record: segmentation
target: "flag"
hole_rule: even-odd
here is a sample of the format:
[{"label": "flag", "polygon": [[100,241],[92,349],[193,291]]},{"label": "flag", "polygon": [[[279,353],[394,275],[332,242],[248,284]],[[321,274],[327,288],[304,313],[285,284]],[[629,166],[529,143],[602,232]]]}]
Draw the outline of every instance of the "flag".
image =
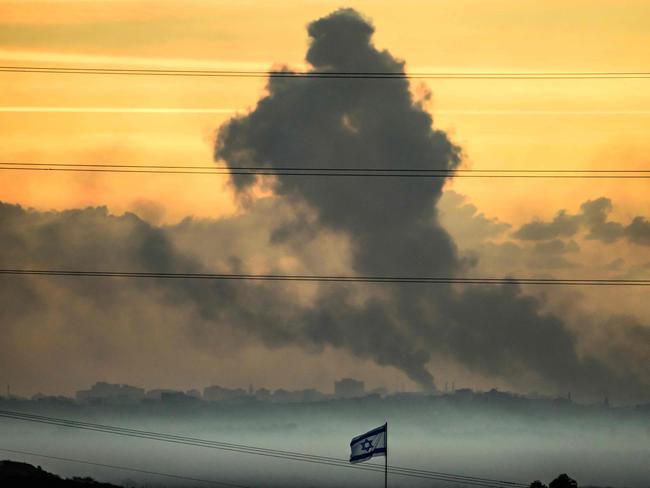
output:
[{"label": "flag", "polygon": [[357,463],[365,461],[375,456],[387,456],[387,423],[382,426],[374,429],[366,433],[353,438],[350,444],[351,450],[350,463]]}]

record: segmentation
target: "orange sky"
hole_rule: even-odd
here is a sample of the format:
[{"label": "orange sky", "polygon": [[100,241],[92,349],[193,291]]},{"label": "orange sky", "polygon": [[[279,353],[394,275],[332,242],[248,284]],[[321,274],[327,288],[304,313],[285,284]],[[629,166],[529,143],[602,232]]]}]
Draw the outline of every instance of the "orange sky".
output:
[{"label": "orange sky", "polygon": [[[282,2],[242,1],[90,1],[0,1],[0,63],[7,65],[166,67],[264,69],[281,62],[301,67],[306,46],[306,23],[339,7],[339,2],[290,0]],[[0,139],[4,160],[22,162],[81,162],[151,164],[210,164],[214,130],[234,112],[250,109],[263,91],[264,80],[24,74],[1,73],[0,78]],[[375,21],[377,45],[406,60],[410,71],[650,71],[650,1],[424,1],[408,0],[396,7],[389,1],[347,1]],[[649,80],[434,80],[426,83],[433,92],[432,109],[436,126],[448,130],[464,150],[469,168],[647,168],[650,99]],[[42,209],[107,204],[115,212],[136,208],[141,201],[163,205],[165,221],[175,221],[186,215],[214,216],[234,211],[234,202],[222,176],[44,174],[33,172],[3,171],[0,175],[0,199]],[[613,199],[620,217],[650,213],[644,181],[468,180],[452,182],[453,189],[464,194],[484,212],[510,222],[529,220],[533,215],[548,216],[561,207],[576,208],[584,199],[607,195]],[[214,113],[182,112],[186,109],[211,109]]]},{"label": "orange sky", "polygon": [[[284,63],[303,69],[308,23],[344,5],[354,7],[374,21],[376,45],[405,60],[409,72],[650,71],[650,0],[400,0],[327,1],[323,0],[174,0],[0,0],[0,66],[30,66],[227,69],[262,70]],[[0,162],[210,165],[215,130],[231,116],[251,110],[264,91],[264,79],[0,73]],[[413,93],[433,92],[429,105],[436,127],[447,130],[464,151],[466,168],[650,169],[650,79],[604,80],[450,80],[413,82]],[[0,170],[0,200],[40,209],[61,209],[91,205],[107,205],[114,214],[130,210],[157,222],[175,222],[186,216],[222,216],[238,210],[224,176],[56,173]],[[536,217],[548,218],[562,207],[575,213],[583,201],[607,195],[615,203],[611,219],[626,223],[635,215],[650,216],[647,180],[575,180],[459,179],[448,184],[487,215],[515,225]],[[622,288],[591,300],[601,308],[636,309],[644,316],[647,300]],[[614,258],[612,248],[591,242],[582,246],[586,262],[595,263],[589,274]],[[146,383],[151,377],[144,360],[142,376],[125,360],[110,380]],[[648,262],[648,248],[621,243],[618,249],[631,262]],[[318,375],[323,363],[316,360],[296,377],[294,387]],[[232,380],[240,383],[266,369],[263,361],[244,370]],[[377,365],[363,363],[371,383],[385,373]],[[223,358],[223,371],[240,368],[240,356]],[[213,359],[211,355],[197,361],[192,376]],[[71,390],[83,380],[73,377],[66,387]],[[462,380],[463,371],[453,371],[447,377]],[[198,375],[195,387],[212,380]],[[347,361],[345,353],[328,365]],[[350,360],[351,371],[360,363]]]}]

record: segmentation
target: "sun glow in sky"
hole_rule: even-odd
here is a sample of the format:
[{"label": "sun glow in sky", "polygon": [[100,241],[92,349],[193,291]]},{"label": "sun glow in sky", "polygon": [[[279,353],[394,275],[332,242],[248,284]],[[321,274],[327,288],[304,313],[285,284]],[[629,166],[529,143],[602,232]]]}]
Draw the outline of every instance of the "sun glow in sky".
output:
[{"label": "sun glow in sky", "polygon": [[[337,8],[337,1],[240,2],[204,1],[20,1],[0,1],[0,61],[5,65],[100,67],[196,68],[257,70],[285,64],[305,68],[306,23]],[[236,111],[246,113],[264,91],[264,79],[201,78],[2,73],[0,77],[0,135],[4,160],[20,162],[81,162],[151,164],[211,164],[214,131]],[[650,7],[643,1],[497,2],[460,0],[428,2],[405,1],[398,8],[388,1],[348,1],[374,21],[376,44],[405,60],[411,72],[649,71]],[[647,80],[413,80],[414,94],[432,92],[428,105],[437,127],[448,131],[463,148],[467,168],[638,168],[647,165],[650,97]],[[165,220],[173,222],[187,215],[216,216],[234,212],[235,204],[223,177],[187,176],[49,174],[4,170],[0,176],[0,199],[42,209],[105,204],[115,213],[134,208],[134,202],[149,200],[165,207]],[[482,211],[512,222],[552,214],[558,206],[574,208],[582,201],[606,194],[616,201],[617,212],[650,213],[645,181],[461,181],[450,183],[450,188],[467,195]]]},{"label": "sun glow in sky", "polygon": [[[282,67],[306,71],[307,25],[343,6],[339,0],[230,1],[222,0],[0,0],[0,65],[37,67],[247,70],[260,71]],[[0,72],[0,162],[203,166],[212,164],[216,131],[232,117],[249,114],[266,91],[265,78],[154,76]],[[351,0],[343,3],[367,16],[375,26],[374,44],[406,62],[406,72],[491,73],[607,72],[650,72],[650,0],[435,0]],[[435,128],[444,130],[463,151],[463,168],[486,169],[634,170],[650,168],[650,79],[508,79],[411,79],[412,97],[432,114]],[[337,237],[327,234],[312,250],[270,249],[253,208],[242,205],[225,175],[83,173],[14,170],[0,167],[0,200],[43,211],[105,205],[113,216],[131,211],[154,224],[175,224],[188,217],[244,216],[239,225],[253,237],[196,244],[210,259],[228,245],[260,267],[310,269],[346,265],[346,259],[322,259],[322,251],[340,258]],[[550,219],[562,208],[575,215],[584,201],[607,197],[614,203],[610,219],[627,225],[635,216],[650,216],[649,179],[489,179],[457,178],[446,183],[447,197],[467,203],[476,207],[468,219],[478,226],[505,225],[500,245],[524,222]],[[462,251],[481,245],[480,272],[487,276],[576,273],[587,276],[644,273],[650,268],[649,246],[621,239],[614,244],[578,237],[580,252],[572,234],[558,245],[567,246],[536,267],[525,259],[548,243],[519,240],[522,266],[495,251],[488,234],[483,243],[473,227],[440,218]],[[215,359],[211,350],[176,379],[178,385],[204,371],[216,360],[225,361],[222,371],[238,371],[228,376],[243,384],[249,376],[269,374],[268,385],[286,373],[245,359],[262,354],[254,348]],[[596,310],[647,317],[649,306],[639,290],[580,290],[581,298]],[[327,347],[324,354],[333,358],[330,375],[310,352],[293,351],[306,368],[292,386],[329,381],[344,367],[360,367],[358,357]],[[142,356],[140,369],[132,367],[127,353],[114,380],[146,382],[159,373],[157,364]],[[549,307],[562,311],[571,308],[573,332],[586,325],[579,309],[565,306],[575,295],[550,292]],[[370,383],[384,381],[384,368],[364,358]],[[51,343],[36,330],[32,341],[45,358]],[[597,331],[579,344],[586,349],[602,338]],[[500,378],[474,379],[476,385],[499,385]],[[268,353],[269,364],[279,364],[285,353]],[[165,353],[176,357],[176,339]],[[83,379],[75,380],[64,386],[71,391]],[[269,196],[268,186],[257,192]]]}]

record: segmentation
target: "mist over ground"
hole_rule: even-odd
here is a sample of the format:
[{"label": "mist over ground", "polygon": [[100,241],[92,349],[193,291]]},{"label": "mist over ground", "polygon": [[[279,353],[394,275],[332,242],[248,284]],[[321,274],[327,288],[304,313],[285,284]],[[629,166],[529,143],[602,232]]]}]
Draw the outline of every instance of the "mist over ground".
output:
[{"label": "mist over ground", "polygon": [[[131,428],[347,459],[351,437],[389,421],[389,464],[464,475],[530,483],[536,478],[548,483],[560,473],[567,472],[583,486],[623,486],[643,488],[648,486],[647,460],[650,455],[650,407],[614,407],[577,405],[565,399],[531,400],[494,391],[482,394],[458,393],[431,397],[407,394],[385,397],[371,396],[357,399],[291,404],[255,402],[178,404],[155,402],[133,406],[49,405],[45,402],[0,401],[1,408]],[[0,419],[3,436],[0,447],[222,481],[229,481],[252,486],[376,486],[382,482],[382,474],[166,443],[4,419]],[[127,479],[150,486],[197,486],[187,482],[0,452],[0,457],[30,461],[62,475],[89,475],[99,480],[120,483]],[[390,486],[446,486],[450,483],[391,475]],[[369,462],[382,464],[382,457]]]}]

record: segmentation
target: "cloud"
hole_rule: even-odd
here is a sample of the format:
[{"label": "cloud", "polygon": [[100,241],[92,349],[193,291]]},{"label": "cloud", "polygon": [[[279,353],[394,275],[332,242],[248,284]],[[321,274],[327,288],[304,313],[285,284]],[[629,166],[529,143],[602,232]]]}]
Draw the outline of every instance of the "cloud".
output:
[{"label": "cloud", "polygon": [[580,226],[580,217],[569,215],[564,210],[560,210],[556,215],[551,222],[545,222],[538,220],[522,225],[518,230],[513,233],[513,237],[523,240],[538,240],[555,239],[561,237],[571,237],[578,233]]},{"label": "cloud", "polygon": [[495,239],[499,237],[512,226],[495,218],[489,218],[479,211],[475,205],[468,203],[466,197],[452,190],[445,191],[438,204],[441,221],[446,229],[453,235],[455,239],[470,247],[484,243],[486,240]]},{"label": "cloud", "polygon": [[531,250],[529,249],[530,256],[527,263],[530,267],[543,269],[576,268],[578,264],[566,258],[566,254],[575,254],[579,252],[580,246],[573,240],[565,241],[557,239],[547,241],[535,242]]},{"label": "cloud", "polygon": [[[604,359],[621,375],[632,374],[647,382],[650,381],[650,370],[647,365],[647,359],[650,354],[650,328],[648,324],[631,315],[624,313],[619,313],[605,317],[594,315],[581,316],[581,320],[592,324],[591,333],[585,339],[586,347],[597,348],[603,352]],[[609,393],[605,389],[604,393]]]},{"label": "cloud", "polygon": [[[431,387],[433,378],[426,366],[433,354],[448,354],[473,370],[511,378],[531,374],[547,385],[564,388],[570,384],[587,392],[615,379],[599,360],[578,356],[573,335],[560,318],[543,312],[543,303],[526,294],[515,284],[492,288],[410,287],[388,285],[362,304],[352,304],[348,294],[333,289],[317,297],[300,332],[312,343],[330,344],[402,369],[425,388]],[[432,127],[432,118],[411,95],[407,80],[270,78],[266,93],[249,114],[234,118],[219,129],[214,156],[232,168],[251,165],[271,168],[294,167],[345,167],[454,169],[460,164],[461,152],[445,133]],[[469,272],[474,260],[462,258],[450,234],[441,224],[439,210],[444,180],[417,180],[296,178],[279,174],[271,187],[275,195],[295,205],[308,207],[315,217],[309,225],[347,235],[351,249],[350,274],[390,276],[455,276]],[[306,57],[314,72],[403,72],[404,63],[372,45],[373,25],[352,9],[341,9],[308,25],[311,41]],[[520,238],[545,239],[574,236],[584,219],[599,223],[603,202],[587,202],[580,217],[561,212],[550,224],[538,222],[517,231]],[[506,226],[487,219],[470,206],[460,208],[486,235],[499,235]],[[233,176],[233,186],[243,198],[260,181],[253,175]],[[560,260],[559,254],[575,250],[575,244],[553,243],[537,250]],[[280,227],[274,235],[285,235],[287,227]],[[305,227],[297,220],[295,229]]]},{"label": "cloud", "polygon": [[[12,382],[56,385],[77,386],[110,375],[116,380],[130,368],[145,371],[153,381],[169,381],[177,375],[185,382],[192,376],[182,371],[195,371],[197,362],[212,358],[204,371],[210,371],[233,351],[260,344],[270,348],[288,345],[311,347],[304,335],[293,330],[305,314],[303,302],[307,300],[296,294],[296,288],[241,282],[174,280],[133,280],[90,278],[56,278],[1,276],[0,281],[0,304],[3,339],[0,343],[0,371],[12,372]],[[268,242],[254,243],[249,249],[243,244],[255,236],[249,229],[259,226],[260,218],[270,221],[284,217],[282,207],[261,203],[243,217],[208,221],[187,220],[175,226],[159,227],[144,221],[134,214],[112,215],[103,207],[70,210],[61,212],[40,212],[0,203],[0,267],[25,269],[116,270],[164,272],[255,271],[245,266],[268,247]],[[161,377],[159,367],[173,360],[179,371]],[[326,234],[322,242],[336,245],[336,240]],[[310,250],[301,254],[308,263]],[[318,242],[311,246],[317,252],[322,243]],[[280,262],[283,256],[276,252],[275,259]],[[263,234],[268,238],[269,228]]]},{"label": "cloud", "polygon": [[535,243],[534,248],[535,252],[545,255],[558,255],[568,253],[573,253],[578,252],[580,248],[578,244],[573,240],[566,242],[555,238],[554,240]]},{"label": "cloud", "polygon": [[476,206],[466,201],[466,197],[448,189],[443,195],[438,205],[443,226],[449,231],[461,248],[461,253],[467,262],[474,266],[475,273],[490,276],[504,273],[529,274],[531,269],[546,270],[578,267],[577,263],[567,259],[566,255],[578,253],[579,245],[573,240],[566,241],[559,239],[537,242],[514,242],[503,235],[512,226],[495,218],[490,218],[479,212]]},{"label": "cloud", "polygon": [[[171,349],[171,336],[217,356],[238,341],[254,341],[268,348],[299,347],[310,352],[336,348],[364,361],[397,368],[426,390],[433,387],[432,357],[450,357],[471,371],[516,383],[526,379],[554,391],[569,389],[587,396],[618,388],[630,398],[648,398],[648,383],[624,364],[613,367],[602,359],[579,354],[575,335],[561,318],[545,311],[544,301],[526,293],[516,282],[494,287],[403,284],[362,285],[336,284],[309,285],[195,280],[124,280],[17,277],[1,277],[2,309],[10,311],[0,352],[0,367],[10,371],[23,330],[39,330],[29,343],[31,354],[59,347],[68,358],[83,357],[66,366],[67,370],[92,361],[110,364],[121,348],[131,348],[134,358],[156,357],[156,343]],[[476,260],[465,258],[439,216],[456,210],[471,223],[457,228],[479,228],[486,240],[504,233],[505,224],[489,219],[459,197],[446,208],[441,202],[445,180],[412,178],[321,178],[280,176],[262,181],[254,175],[232,175],[232,184],[244,204],[239,215],[217,220],[187,219],[175,226],[157,226],[131,213],[115,216],[103,207],[41,213],[9,205],[0,205],[0,265],[8,267],[177,272],[287,272],[319,274],[399,276],[463,276],[474,272]],[[265,94],[250,113],[233,118],[219,129],[214,154],[230,166],[295,167],[345,167],[455,169],[461,162],[461,151],[443,131],[433,128],[431,115],[412,97],[408,80],[271,78]],[[341,9],[312,23],[308,29],[311,39],[307,57],[312,70],[333,72],[356,71],[403,73],[405,63],[372,45],[373,25],[352,9]],[[584,206],[580,219],[602,224],[608,207],[602,203]],[[536,252],[557,259],[575,246],[562,242],[539,247]],[[256,184],[268,185],[274,196],[256,200],[254,189]],[[22,367],[44,363],[21,358]],[[505,243],[503,249],[521,249],[516,243]],[[140,213],[156,210],[140,204]]]},{"label": "cloud", "polygon": [[[459,150],[443,132],[431,129],[432,117],[412,100],[407,79],[398,79],[385,83],[374,80],[333,80],[276,78],[269,81],[268,95],[259,101],[255,110],[248,115],[233,119],[220,130],[214,155],[232,167],[250,164],[272,168],[285,167],[361,167],[386,168],[403,167],[453,169],[460,163]],[[353,273],[388,275],[421,275],[425,269],[448,275],[460,267],[454,243],[438,222],[435,207],[445,181],[401,181],[379,178],[364,180],[361,192],[358,178],[318,179],[279,176],[274,186],[275,194],[297,205],[307,205],[323,228],[345,233],[352,242]],[[315,71],[345,72],[354,71],[403,73],[404,64],[385,51],[379,51],[371,43],[372,25],[353,10],[343,9],[310,24],[308,30],[312,39],[306,58]],[[365,341],[369,335],[396,336],[401,344],[414,344],[404,349],[419,360],[403,355],[400,360],[413,378],[423,384],[431,383],[431,376],[424,367],[430,353],[410,338],[409,326],[394,318],[396,303],[372,302],[360,310],[352,310],[338,293],[323,298],[323,306],[332,307],[335,297],[341,301],[333,308],[350,312],[351,316],[337,314],[339,321],[349,322],[349,333],[333,336],[323,331],[332,320],[325,318],[321,323],[322,332],[312,337],[331,341],[350,337],[349,347],[359,350],[366,347],[352,340]],[[399,359],[392,351],[396,348],[395,341],[385,343],[383,349],[368,350],[378,361]],[[234,176],[233,181],[238,192],[245,193],[256,181],[254,176]],[[380,309],[384,317],[380,326],[377,319]],[[316,316],[329,317],[323,308]],[[284,227],[275,230],[275,236],[283,234]],[[351,332],[365,329],[365,335]]]},{"label": "cloud", "polygon": [[650,246],[650,222],[645,217],[637,216],[632,221],[625,229],[625,236],[633,243],[639,245]]},{"label": "cloud", "polygon": [[586,238],[610,244],[624,238],[637,245],[650,246],[650,222],[643,216],[634,217],[631,223],[627,225],[607,220],[609,214],[613,208],[612,201],[604,196],[595,200],[588,200],[581,204],[579,213],[572,215],[561,209],[549,223],[537,219],[523,225],[513,233],[513,237],[522,240],[535,241],[555,239],[562,237],[572,237],[578,234],[583,229],[587,231]]}]

